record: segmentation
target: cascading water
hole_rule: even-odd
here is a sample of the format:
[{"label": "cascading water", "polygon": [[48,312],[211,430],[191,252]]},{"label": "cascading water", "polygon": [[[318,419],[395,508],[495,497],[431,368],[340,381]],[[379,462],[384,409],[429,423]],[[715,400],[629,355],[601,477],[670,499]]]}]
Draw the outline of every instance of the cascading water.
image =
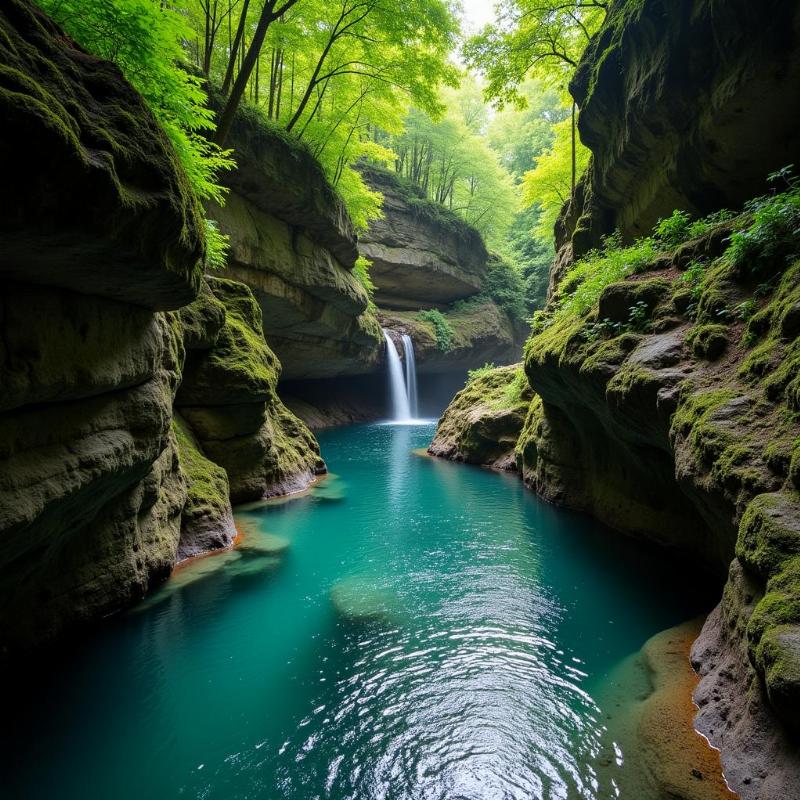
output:
[{"label": "cascading water", "polygon": [[383,332],[387,350],[387,359],[392,409],[392,420],[397,421],[407,421],[411,419],[411,410],[403,374],[403,370],[399,354],[388,332],[384,328]]},{"label": "cascading water", "polygon": [[402,341],[404,350],[406,389],[411,417],[415,419],[419,417],[418,406],[418,396],[416,370],[413,342],[410,336],[403,334]]}]

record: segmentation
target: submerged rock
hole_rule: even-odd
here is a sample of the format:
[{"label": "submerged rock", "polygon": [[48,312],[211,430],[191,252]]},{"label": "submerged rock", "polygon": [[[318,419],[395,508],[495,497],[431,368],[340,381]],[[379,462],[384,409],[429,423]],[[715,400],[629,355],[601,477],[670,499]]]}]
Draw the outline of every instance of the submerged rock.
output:
[{"label": "submerged rock", "polygon": [[398,599],[394,593],[377,585],[374,579],[360,576],[353,576],[339,580],[330,590],[331,601],[339,616],[345,621],[357,623],[365,623],[372,622],[389,623],[396,617],[398,610]]}]

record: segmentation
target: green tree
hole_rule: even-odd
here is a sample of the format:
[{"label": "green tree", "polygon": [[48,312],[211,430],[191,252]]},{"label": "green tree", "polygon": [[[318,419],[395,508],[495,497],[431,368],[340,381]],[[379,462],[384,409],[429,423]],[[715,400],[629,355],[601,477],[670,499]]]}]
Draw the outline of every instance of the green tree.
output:
[{"label": "green tree", "polygon": [[568,200],[573,189],[573,177],[576,169],[583,172],[589,164],[590,151],[579,142],[573,142],[571,118],[553,125],[554,138],[551,147],[539,156],[533,169],[525,173],[522,183],[523,193],[523,202],[528,205],[537,204],[541,210],[534,232],[538,237],[551,239],[555,223],[562,208]]},{"label": "green tree", "polygon": [[[218,182],[218,173],[233,166],[229,153],[210,141],[206,135],[214,130],[214,114],[206,107],[207,98],[200,79],[189,70],[183,45],[191,34],[184,17],[166,2],[159,3],[152,0],[39,0],[41,7],[89,52],[114,62],[142,96],[169,138],[198,200],[212,199],[219,203],[224,203],[224,190]],[[224,259],[226,239],[207,223],[207,257],[209,265],[218,267]]]},{"label": "green tree", "polygon": [[[502,0],[496,7],[497,21],[466,42],[462,51],[467,64],[483,72],[487,81],[486,95],[500,106],[510,103],[525,104],[519,89],[527,77],[534,76],[547,83],[565,89],[589,40],[605,19],[608,3],[604,0]],[[571,190],[575,188],[578,166],[578,156],[576,126],[577,108],[573,102],[571,112]]]}]

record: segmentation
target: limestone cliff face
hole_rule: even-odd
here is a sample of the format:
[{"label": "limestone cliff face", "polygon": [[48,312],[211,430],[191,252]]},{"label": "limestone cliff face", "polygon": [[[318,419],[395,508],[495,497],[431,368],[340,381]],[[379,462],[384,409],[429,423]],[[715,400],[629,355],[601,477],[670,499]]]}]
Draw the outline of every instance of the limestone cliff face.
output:
[{"label": "limestone cliff face", "polygon": [[361,172],[369,185],[383,195],[383,217],[372,222],[367,230],[359,239],[359,251],[372,262],[370,273],[376,287],[375,300],[381,308],[398,310],[442,308],[480,292],[485,277],[488,254],[479,233],[446,209],[426,200],[421,190],[399,180],[394,174],[379,168],[364,166]]},{"label": "limestone cliff face", "polygon": [[710,0],[619,0],[611,5],[606,23],[586,51],[570,87],[581,111],[579,119],[580,138],[592,151],[592,164],[557,229],[561,265],[599,243],[600,237],[619,229],[627,239],[647,234],[658,219],[669,216],[676,207],[700,216],[724,207],[735,208],[764,191],[766,174],[797,161],[800,139],[797,120],[800,115],[800,9],[794,0],[766,0],[758,3],[736,0],[721,3]]},{"label": "limestone cliff face", "polygon": [[261,306],[266,339],[281,361],[286,379],[319,378],[368,372],[378,363],[382,338],[376,321],[368,309],[368,295],[351,271],[357,257],[356,235],[341,199],[331,189],[318,163],[309,153],[268,127],[262,120],[243,111],[236,119],[229,144],[235,149],[237,168],[224,178],[231,190],[224,208],[213,207],[209,210],[231,241],[228,275],[249,285]]},{"label": "limestone cliff face", "polygon": [[[0,11],[0,60],[9,67],[0,74],[0,159],[25,159],[26,179],[0,201],[0,446],[0,653],[43,642],[79,623],[97,620],[135,601],[169,573],[177,560],[229,544],[234,536],[230,499],[252,498],[290,489],[324,468],[314,438],[281,404],[275,392],[279,365],[264,341],[257,304],[243,285],[202,277],[203,224],[171,147],[148,110],[113,65],[94,59],[73,45],[46,17],[22,0],[9,0]],[[218,439],[204,422],[209,418],[236,428],[224,455],[214,449]],[[184,416],[173,413],[178,393]]]}]

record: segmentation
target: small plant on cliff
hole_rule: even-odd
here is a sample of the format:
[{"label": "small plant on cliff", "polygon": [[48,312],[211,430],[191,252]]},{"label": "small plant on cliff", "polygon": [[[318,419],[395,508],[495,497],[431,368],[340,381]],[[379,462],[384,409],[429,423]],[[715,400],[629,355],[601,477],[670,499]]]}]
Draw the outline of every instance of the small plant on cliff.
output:
[{"label": "small plant on cliff", "polygon": [[624,248],[617,247],[618,239],[614,237],[607,240],[602,250],[592,251],[574,265],[565,277],[560,287],[562,298],[560,310],[572,315],[583,316],[594,307],[605,287],[629,276],[644,271],[657,254],[658,250],[652,238],[643,238]]},{"label": "small plant on cliff", "polygon": [[781,271],[789,261],[800,256],[800,179],[792,173],[794,167],[790,166],[770,175],[770,181],[788,189],[779,193],[758,198],[746,204],[745,209],[753,214],[753,223],[746,228],[733,233],[727,255],[729,262],[743,274],[761,275]]},{"label": "small plant on cliff", "polygon": [[487,375],[496,369],[495,364],[486,362],[482,367],[474,369],[468,371],[467,383],[469,383],[479,379]]},{"label": "small plant on cliff", "polygon": [[453,347],[453,330],[450,324],[443,314],[437,309],[428,309],[417,312],[417,318],[423,321],[431,323],[433,326],[438,349],[443,352],[449,352]]},{"label": "small plant on cliff", "polygon": [[206,257],[205,265],[207,269],[214,271],[222,270],[226,267],[229,248],[229,236],[220,232],[218,225],[215,220],[205,219]]},{"label": "small plant on cliff", "polygon": [[369,272],[372,262],[363,256],[359,256],[356,261],[352,269],[352,273],[356,279],[364,287],[369,299],[369,306],[371,310],[375,309],[373,298],[375,288]]}]

